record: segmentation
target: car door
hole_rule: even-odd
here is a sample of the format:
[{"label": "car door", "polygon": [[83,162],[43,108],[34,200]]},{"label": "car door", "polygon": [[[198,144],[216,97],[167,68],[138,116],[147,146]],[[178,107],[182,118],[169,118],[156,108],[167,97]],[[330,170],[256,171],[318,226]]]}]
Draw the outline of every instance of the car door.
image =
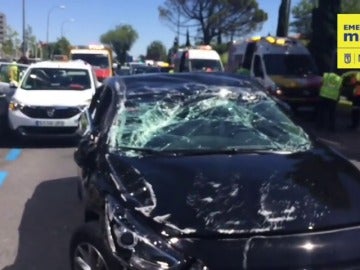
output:
[{"label": "car door", "polygon": [[75,150],[74,157],[75,161],[79,167],[79,175],[82,181],[86,182],[89,175],[94,170],[96,170],[96,159],[99,149],[99,143],[101,136],[106,136],[105,132],[104,132],[107,114],[110,108],[112,93],[111,88],[107,86],[98,88],[96,93],[93,97],[92,101],[88,109],[85,109],[79,120],[80,125],[79,130],[81,136],[77,149]]}]

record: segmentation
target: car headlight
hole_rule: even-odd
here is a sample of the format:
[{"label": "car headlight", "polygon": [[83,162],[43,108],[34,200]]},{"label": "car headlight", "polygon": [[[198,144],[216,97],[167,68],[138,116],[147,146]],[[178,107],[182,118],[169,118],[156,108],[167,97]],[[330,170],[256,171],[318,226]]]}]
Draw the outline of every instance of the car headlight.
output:
[{"label": "car headlight", "polygon": [[24,104],[14,99],[12,99],[9,104],[8,108],[10,108],[8,109],[12,111],[21,110],[24,106]]},{"label": "car headlight", "polygon": [[183,256],[172,247],[169,242],[145,228],[139,223],[122,207],[121,207],[113,197],[107,195],[105,207],[105,212],[106,216],[105,221],[107,236],[110,248],[119,259],[124,260],[130,265],[136,269],[158,270],[159,269],[179,269],[182,265],[187,263]]}]

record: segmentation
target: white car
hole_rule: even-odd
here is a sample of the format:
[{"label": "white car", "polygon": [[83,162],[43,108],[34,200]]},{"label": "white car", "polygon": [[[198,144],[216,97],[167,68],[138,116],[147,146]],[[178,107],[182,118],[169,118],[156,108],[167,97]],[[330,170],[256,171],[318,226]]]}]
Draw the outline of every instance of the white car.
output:
[{"label": "white car", "polygon": [[12,98],[9,103],[8,112],[9,128],[18,135],[23,136],[44,136],[69,137],[76,136],[79,128],[79,120],[81,113],[90,103],[96,89],[100,84],[97,80],[94,71],[90,65],[80,60],[61,62],[46,61],[33,64],[29,67],[18,85]]}]

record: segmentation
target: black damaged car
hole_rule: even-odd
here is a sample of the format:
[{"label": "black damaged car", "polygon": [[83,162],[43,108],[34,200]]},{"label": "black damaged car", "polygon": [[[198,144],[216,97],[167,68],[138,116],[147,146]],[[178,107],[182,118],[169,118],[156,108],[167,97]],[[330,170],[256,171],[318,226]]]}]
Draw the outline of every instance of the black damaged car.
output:
[{"label": "black damaged car", "polygon": [[85,223],[73,234],[70,247],[71,269],[190,269],[194,270],[235,269],[360,269],[360,172],[343,157],[310,136],[287,115],[281,106],[250,78],[224,74],[190,74],[182,73],[116,77],[108,79],[99,90],[81,120],[84,135],[75,153],[80,175],[79,194],[85,205]]}]

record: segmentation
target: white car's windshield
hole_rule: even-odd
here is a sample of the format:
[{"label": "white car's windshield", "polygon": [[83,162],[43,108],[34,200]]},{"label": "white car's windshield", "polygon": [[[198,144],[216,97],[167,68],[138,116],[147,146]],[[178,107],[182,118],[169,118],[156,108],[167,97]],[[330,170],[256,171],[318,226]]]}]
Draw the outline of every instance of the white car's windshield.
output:
[{"label": "white car's windshield", "polygon": [[89,89],[91,85],[90,75],[88,71],[84,69],[78,69],[56,68],[32,68],[27,74],[22,83],[21,88],[28,90],[82,90]]}]

